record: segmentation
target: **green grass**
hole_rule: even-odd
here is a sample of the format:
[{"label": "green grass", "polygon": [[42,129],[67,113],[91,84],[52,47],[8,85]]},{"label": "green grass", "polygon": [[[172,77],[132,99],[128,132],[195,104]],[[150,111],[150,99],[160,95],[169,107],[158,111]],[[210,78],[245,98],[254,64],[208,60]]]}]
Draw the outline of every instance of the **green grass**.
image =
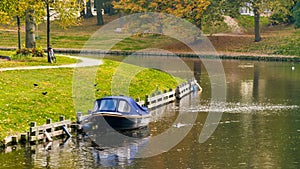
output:
[{"label": "green grass", "polygon": [[283,55],[300,56],[300,29],[295,30],[292,25],[288,27],[276,28],[273,30],[262,34],[262,41],[257,43],[253,43],[245,45],[241,48],[240,48],[235,51],[242,52],[248,52],[253,53],[268,54]]},{"label": "green grass", "polygon": [[[253,16],[239,15],[236,19],[238,20],[239,26],[243,27],[247,32],[252,32],[254,29],[254,18]],[[260,20],[260,24],[262,28],[266,28],[269,23],[269,19],[266,17],[262,17],[261,15]]]},{"label": "green grass", "polygon": [[48,63],[47,61],[47,57],[28,57],[22,56],[22,57],[14,55],[17,52],[13,51],[1,51],[0,49],[0,55],[3,55],[11,57],[12,59],[13,60],[9,61],[4,60],[0,61],[0,68],[15,67],[34,66],[55,66],[69,64],[77,63],[77,59],[70,58],[63,55],[56,55],[57,59],[57,62],[52,64]]},{"label": "green grass", "polygon": [[[57,121],[60,115],[64,115],[67,119],[75,120],[76,112],[75,114],[73,98],[78,96],[72,96],[72,86],[74,70],[67,68],[62,69],[32,70],[0,72],[1,76],[0,83],[0,140],[7,136],[21,132],[25,132],[29,130],[29,123],[32,121],[36,121],[39,126],[45,123],[46,118],[51,118],[55,121]],[[129,88],[129,94],[134,98],[143,98],[145,94],[149,94],[157,89],[166,89],[173,88],[183,81],[177,78],[174,78],[169,75],[153,69],[145,69],[131,65],[125,64],[123,65],[126,70],[123,69],[118,73],[123,79],[128,77],[130,72],[140,71],[131,81]],[[95,92],[96,98],[108,95],[111,95],[111,81],[117,68],[120,64],[119,62],[108,60],[104,60],[104,64],[99,66],[95,82],[98,84],[95,88]],[[85,112],[89,109],[93,109],[91,101],[82,111]],[[87,67],[89,68],[80,68],[88,72],[95,68]],[[120,85],[123,81],[118,81]],[[47,91],[46,95],[42,94]],[[34,86],[35,83],[39,86]]]},{"label": "green grass", "polygon": [[227,24],[223,21],[220,21],[218,25],[214,25],[214,26],[204,23],[203,22],[203,26],[201,27],[203,27],[202,32],[206,34],[210,34],[211,35],[217,33],[227,33],[231,31]]},{"label": "green grass", "polygon": [[10,51],[6,51],[0,50],[0,55],[12,57],[12,55],[16,52]]},{"label": "green grass", "polygon": [[116,50],[135,51],[150,48],[159,48],[163,46],[164,45],[173,43],[177,41],[169,37],[164,36],[160,35],[150,34],[139,34],[141,35],[137,35],[129,37],[121,41],[115,45],[112,49],[112,50]]},{"label": "green grass", "polygon": [[297,31],[293,32],[292,36],[286,37],[282,39],[276,39],[277,42],[281,42],[277,44],[276,43],[276,47],[273,47],[273,54],[286,55],[300,56],[300,30],[295,30]]}]

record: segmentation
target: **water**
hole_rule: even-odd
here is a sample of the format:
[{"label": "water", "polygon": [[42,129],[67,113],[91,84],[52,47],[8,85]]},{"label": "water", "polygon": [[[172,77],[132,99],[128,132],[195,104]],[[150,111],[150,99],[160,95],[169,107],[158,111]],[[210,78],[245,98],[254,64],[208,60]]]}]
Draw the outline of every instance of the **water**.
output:
[{"label": "water", "polygon": [[[168,105],[152,112],[153,116],[148,128],[130,133],[131,137],[140,138],[136,141],[120,140],[118,144],[113,145],[109,144],[96,147],[86,138],[74,138],[67,140],[58,140],[49,145],[18,147],[10,152],[0,153],[0,168],[111,168],[231,168],[300,168],[300,64],[271,62],[256,62],[228,60],[223,62],[227,80],[227,101],[223,103],[217,103],[220,107],[216,106],[213,111],[219,113],[224,112],[216,130],[206,142],[199,144],[199,137],[210,109],[210,87],[209,78],[203,67],[201,74],[201,85],[204,89],[202,93],[195,93],[185,98],[181,102]],[[142,158],[137,158],[150,152],[149,145],[155,150],[155,146],[164,146],[164,142],[171,144],[175,140],[170,137],[161,142],[155,142],[155,138],[168,130],[174,133],[178,132],[183,139],[168,150],[161,149],[161,153],[155,156]],[[186,123],[186,118],[194,117],[196,122]],[[183,117],[177,120],[178,115]],[[187,130],[188,135],[184,134]],[[143,152],[146,148],[147,153]]]}]

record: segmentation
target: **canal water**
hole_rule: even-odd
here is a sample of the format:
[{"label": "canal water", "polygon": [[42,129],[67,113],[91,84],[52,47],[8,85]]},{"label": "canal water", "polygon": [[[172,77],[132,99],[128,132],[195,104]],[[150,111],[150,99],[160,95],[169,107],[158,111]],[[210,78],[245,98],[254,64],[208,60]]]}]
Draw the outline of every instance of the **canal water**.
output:
[{"label": "canal water", "polygon": [[[132,168],[136,169],[145,168],[189,168],[193,169],[204,168],[293,168],[300,168],[300,69],[300,65],[295,63],[240,61],[235,60],[224,60],[223,64],[226,75],[227,85],[227,101],[220,104],[220,110],[215,110],[223,113],[216,129],[206,142],[199,144],[199,137],[208,115],[211,94],[209,77],[203,65],[196,74],[200,79],[203,92],[196,92],[186,97],[179,103],[174,103],[152,111],[153,117],[148,127],[143,129],[125,133],[126,136],[137,138],[136,140],[110,140],[110,132],[103,135],[103,145],[95,145],[90,142],[88,137],[82,136],[65,140],[59,140],[49,144],[11,148],[0,154],[0,168],[62,168],[66,169],[97,168]],[[154,139],[169,130],[174,133],[184,131],[178,143],[167,149],[162,148],[161,152],[154,156],[147,154],[143,155],[144,148],[155,144],[168,146],[174,142],[172,137],[163,140],[163,145]],[[181,123],[177,119],[181,114],[195,118],[195,123]],[[104,144],[110,141],[114,141],[114,144]],[[151,150],[146,149],[149,153]]]}]

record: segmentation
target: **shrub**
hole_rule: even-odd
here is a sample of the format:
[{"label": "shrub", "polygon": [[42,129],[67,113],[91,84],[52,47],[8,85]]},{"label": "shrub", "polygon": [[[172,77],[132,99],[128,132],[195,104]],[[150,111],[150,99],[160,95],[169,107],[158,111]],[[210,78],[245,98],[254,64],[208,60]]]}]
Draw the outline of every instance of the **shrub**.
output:
[{"label": "shrub", "polygon": [[17,55],[29,56],[32,52],[31,49],[27,48],[22,48],[24,49],[18,49],[16,52]]},{"label": "shrub", "polygon": [[35,48],[31,49],[27,48],[22,48],[24,49],[20,49],[16,51],[16,55],[20,56],[24,56],[29,57],[27,56],[38,57],[43,57],[45,56],[44,51],[42,48]]},{"label": "shrub", "polygon": [[32,51],[32,57],[44,57],[45,56],[44,51],[42,48],[33,48]]},{"label": "shrub", "polygon": [[294,22],[295,28],[300,28],[300,2],[297,2],[297,3],[294,7],[292,11],[293,12],[293,16],[295,20],[295,24]]},{"label": "shrub", "polygon": [[272,25],[287,24],[294,22],[293,18],[290,14],[286,14],[281,12],[277,12],[275,13],[274,13],[270,16],[269,21],[270,19],[270,24]]}]

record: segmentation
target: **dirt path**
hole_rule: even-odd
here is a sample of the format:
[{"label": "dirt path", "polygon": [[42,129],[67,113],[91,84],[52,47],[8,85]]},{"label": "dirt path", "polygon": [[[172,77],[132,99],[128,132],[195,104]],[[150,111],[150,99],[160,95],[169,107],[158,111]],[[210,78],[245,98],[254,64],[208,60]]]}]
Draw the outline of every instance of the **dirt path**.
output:
[{"label": "dirt path", "polygon": [[232,33],[236,34],[240,34],[243,33],[243,30],[239,25],[237,21],[229,16],[224,16],[224,21],[231,29]]}]

